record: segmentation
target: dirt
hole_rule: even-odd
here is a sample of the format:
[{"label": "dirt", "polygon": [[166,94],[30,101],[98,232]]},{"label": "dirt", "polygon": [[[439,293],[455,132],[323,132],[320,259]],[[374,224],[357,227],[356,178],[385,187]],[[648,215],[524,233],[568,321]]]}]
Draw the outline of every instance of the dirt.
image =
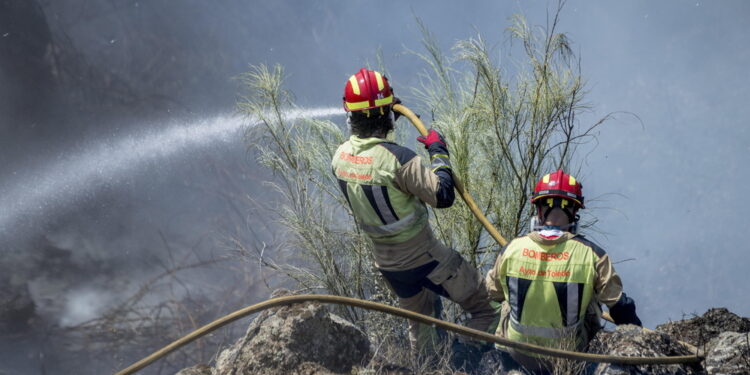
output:
[{"label": "dirt", "polygon": [[662,324],[656,327],[657,331],[665,333],[676,339],[689,343],[695,346],[702,346],[723,332],[732,332],[745,333],[750,332],[750,319],[738,316],[724,308],[711,308],[702,316],[696,316],[690,319]]}]

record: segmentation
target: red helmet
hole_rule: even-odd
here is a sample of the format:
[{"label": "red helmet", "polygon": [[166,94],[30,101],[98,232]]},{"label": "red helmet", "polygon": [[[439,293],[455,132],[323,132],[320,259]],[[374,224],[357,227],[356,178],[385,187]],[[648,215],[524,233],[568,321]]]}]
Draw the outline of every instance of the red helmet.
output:
[{"label": "red helmet", "polygon": [[539,180],[535,188],[531,198],[531,202],[535,203],[539,200],[546,197],[559,197],[571,200],[575,202],[579,208],[584,208],[584,198],[582,192],[582,185],[572,176],[565,173],[560,169],[552,173],[546,175]]},{"label": "red helmet", "polygon": [[347,112],[365,110],[381,107],[391,104],[394,100],[393,92],[386,77],[377,72],[363,68],[360,71],[350,77],[345,86],[343,101],[344,108]]}]

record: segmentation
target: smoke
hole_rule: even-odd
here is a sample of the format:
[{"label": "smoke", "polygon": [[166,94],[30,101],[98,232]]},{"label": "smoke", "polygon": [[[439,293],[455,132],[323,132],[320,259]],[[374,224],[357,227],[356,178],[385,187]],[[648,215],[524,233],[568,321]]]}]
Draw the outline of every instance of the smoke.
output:
[{"label": "smoke", "polygon": [[[9,300],[24,301],[16,310],[26,315],[12,319],[12,325],[24,335],[12,345],[9,338],[0,336],[0,373],[107,373],[129,363],[159,342],[143,342],[153,329],[166,329],[155,318],[206,321],[230,310],[236,302],[250,303],[268,296],[263,277],[256,269],[244,273],[237,261],[221,263],[227,256],[226,238],[236,235],[248,243],[274,243],[275,231],[268,219],[245,206],[249,198],[268,206],[274,203],[274,194],[261,184],[273,177],[255,165],[246,148],[242,133],[254,121],[230,113],[239,91],[234,77],[248,69],[248,64],[283,62],[289,71],[288,87],[298,95],[298,103],[307,107],[338,104],[340,94],[338,65],[347,64],[339,60],[332,45],[307,32],[322,14],[330,31],[339,18],[315,4],[304,6],[317,17],[303,15],[298,4],[229,1],[215,4],[189,0],[177,6],[168,1],[128,2],[66,0],[40,3],[41,13],[21,6],[10,10],[32,15],[34,30],[43,30],[33,56],[44,56],[36,70],[54,73],[41,91],[58,93],[38,103],[39,95],[21,95],[29,104],[17,121],[1,121],[0,130],[0,236],[5,246],[1,246],[0,288],[11,293]],[[117,335],[98,343],[96,336],[74,334],[76,327],[101,317],[113,308],[122,308],[129,314],[140,314],[145,324],[125,331],[143,333],[118,346]],[[342,112],[341,108],[315,108],[292,113],[293,118],[331,116]],[[310,75],[309,62],[299,56],[313,56],[321,69]],[[14,89],[3,84],[0,97],[18,97]],[[102,321],[111,328],[128,327],[127,322]],[[0,58],[4,62],[24,53],[7,53]],[[280,23],[297,26],[278,33]],[[146,297],[138,298],[144,284],[148,288]],[[164,338],[174,333],[164,331],[155,337]],[[48,77],[34,71],[24,76]],[[212,263],[206,267],[188,268],[204,262]],[[321,46],[334,53],[319,54]]]},{"label": "smoke", "polygon": [[[273,205],[274,195],[260,183],[273,177],[254,165],[242,141],[242,128],[251,122],[229,114],[239,91],[232,78],[247,70],[248,64],[281,63],[287,70],[286,82],[300,105],[332,112],[340,100],[343,81],[361,66],[378,67],[376,53],[380,51],[397,95],[414,109],[423,61],[403,50],[418,50],[421,33],[414,16],[423,20],[447,55],[456,40],[471,37],[480,29],[493,55],[504,56],[503,30],[511,13],[526,12],[530,24],[545,24],[549,2],[480,2],[471,7],[459,2],[412,1],[409,5],[389,0],[374,8],[367,2],[220,1],[134,1],[32,0],[0,4],[0,46],[29,46],[24,53],[2,49],[0,77],[0,102],[0,289],[13,294],[24,317],[6,320],[27,334],[17,338],[0,337],[0,373],[80,372],[83,363],[90,373],[112,371],[119,358],[73,357],[64,363],[66,341],[46,340],[54,326],[73,326],[103,312],[167,269],[214,256],[225,248],[217,241],[230,233],[274,237],[267,220],[233,204],[249,197]],[[629,295],[635,297],[643,320],[648,326],[721,304],[747,316],[750,302],[735,285],[748,281],[740,262],[725,262],[721,259],[741,259],[743,210],[738,206],[748,179],[741,167],[748,165],[747,86],[743,81],[750,54],[738,47],[749,43],[741,18],[749,11],[746,2],[700,3],[634,1],[567,5],[558,30],[567,32],[581,58],[583,74],[591,84],[590,102],[599,112],[630,111],[641,117],[644,128],[617,123],[603,128],[598,148],[589,154],[584,180],[587,198],[615,192],[629,198],[602,204],[616,207],[616,213],[597,213],[603,231],[611,234],[602,244],[616,261],[633,257],[638,261],[616,264]],[[204,279],[222,283],[227,272],[188,276],[182,291],[158,290],[157,298],[193,296]],[[31,17],[17,18],[3,6],[21,3]],[[243,297],[248,301],[261,297],[262,287]],[[512,55],[503,65],[513,70]]]},{"label": "smoke", "polygon": [[[143,319],[141,330],[160,323],[158,319],[177,320],[186,318],[183,305],[198,304],[188,311],[206,311],[214,306],[222,309],[200,319],[206,319],[228,311],[232,303],[259,300],[269,293],[261,287],[263,276],[255,272],[245,275],[241,264],[225,263],[227,249],[221,243],[236,235],[248,243],[262,242],[273,243],[274,230],[264,218],[249,214],[242,200],[249,196],[266,203],[273,202],[273,194],[260,184],[270,178],[248,162],[243,133],[255,122],[251,119],[228,114],[155,126],[146,125],[102,139],[91,139],[80,142],[83,146],[57,155],[36,168],[6,178],[0,187],[0,224],[5,242],[3,272],[11,278],[0,277],[2,289],[28,290],[28,295],[8,295],[10,301],[33,301],[33,315],[19,318],[16,324],[29,325],[20,329],[33,338],[40,331],[54,331],[57,339],[78,342],[75,352],[67,353],[69,346],[57,346],[57,341],[48,342],[44,364],[60,370],[69,368],[67,362],[56,360],[57,356],[89,361],[98,351],[121,352],[117,347],[81,347],[89,338],[65,338],[65,329],[97,329],[124,325],[113,315]],[[287,121],[334,116],[343,112],[340,108],[299,108],[288,112]],[[26,349],[22,344],[0,355],[0,359]],[[17,311],[28,311],[28,303],[17,307]],[[110,315],[112,308],[122,309],[119,314]],[[105,321],[88,322],[101,318],[108,313]],[[218,299],[222,304],[210,304],[211,299]],[[239,282],[245,284],[228,288],[219,286],[234,285]],[[111,362],[103,361],[97,365],[106,366]]]},{"label": "smoke", "polygon": [[87,287],[68,292],[63,298],[66,302],[63,310],[60,315],[59,326],[64,327],[75,326],[98,317],[104,312],[107,307],[110,306],[114,299],[111,293]]}]

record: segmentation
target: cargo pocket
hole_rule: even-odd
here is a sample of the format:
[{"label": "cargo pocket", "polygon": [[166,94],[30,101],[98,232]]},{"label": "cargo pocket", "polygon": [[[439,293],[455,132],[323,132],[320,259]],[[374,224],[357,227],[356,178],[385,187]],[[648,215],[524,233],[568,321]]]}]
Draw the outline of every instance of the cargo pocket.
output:
[{"label": "cargo pocket", "polygon": [[483,287],[481,284],[481,279],[477,270],[470,264],[458,256],[459,263],[451,276],[447,278],[440,284],[446,291],[452,300],[460,303],[473,295],[477,292],[478,288]]},{"label": "cargo pocket", "polygon": [[433,270],[426,276],[433,284],[437,285],[441,285],[447,280],[453,278],[456,274],[462,262],[462,259],[458,253],[454,252],[445,259],[446,260],[441,260],[437,267]]}]

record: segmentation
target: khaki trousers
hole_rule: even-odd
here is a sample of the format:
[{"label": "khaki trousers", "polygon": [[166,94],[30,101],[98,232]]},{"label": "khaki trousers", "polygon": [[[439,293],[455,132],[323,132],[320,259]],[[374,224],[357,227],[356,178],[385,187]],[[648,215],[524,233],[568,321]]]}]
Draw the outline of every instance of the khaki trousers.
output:
[{"label": "khaki trousers", "polygon": [[[490,326],[497,321],[498,315],[490,305],[483,278],[476,269],[455,251],[446,247],[431,235],[428,250],[428,262],[417,267],[406,270],[381,270],[390,287],[399,298],[399,303],[402,308],[422,314],[439,318],[439,295],[457,303],[470,317],[466,324],[468,327],[487,332]],[[437,330],[431,326],[409,321],[409,337],[413,348],[421,350],[431,350],[440,339]]]}]

